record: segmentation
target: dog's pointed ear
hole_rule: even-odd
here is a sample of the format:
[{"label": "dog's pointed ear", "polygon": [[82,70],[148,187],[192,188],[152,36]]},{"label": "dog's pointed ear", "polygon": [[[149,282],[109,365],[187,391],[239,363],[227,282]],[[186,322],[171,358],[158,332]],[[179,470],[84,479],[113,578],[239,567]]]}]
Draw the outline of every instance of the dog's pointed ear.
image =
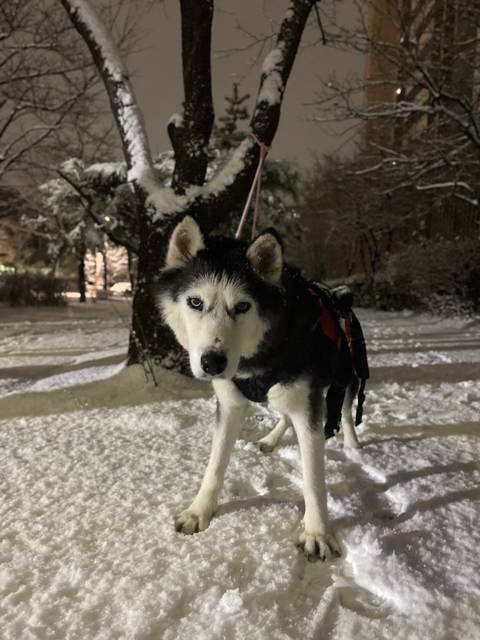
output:
[{"label": "dog's pointed ear", "polygon": [[205,247],[203,236],[197,223],[192,217],[186,216],[175,228],[170,238],[165,263],[166,268],[182,267],[190,261],[199,251]]},{"label": "dog's pointed ear", "polygon": [[281,282],[283,265],[283,248],[280,240],[275,231],[271,230],[267,230],[259,235],[250,245],[247,250],[247,258],[256,274],[270,285],[278,286]]}]

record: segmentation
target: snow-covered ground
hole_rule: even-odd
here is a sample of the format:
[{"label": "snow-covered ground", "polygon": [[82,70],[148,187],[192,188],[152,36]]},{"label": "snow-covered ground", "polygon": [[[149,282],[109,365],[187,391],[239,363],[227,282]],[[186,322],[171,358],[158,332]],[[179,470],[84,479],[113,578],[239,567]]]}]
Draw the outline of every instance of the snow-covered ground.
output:
[{"label": "snow-covered ground", "polygon": [[314,640],[431,640],[480,639],[480,323],[438,320],[427,316],[363,312],[363,317],[371,348],[372,379],[367,396],[365,425],[360,429],[361,451],[343,450],[340,440],[327,442],[327,477],[331,517],[344,551],[341,559],[325,564],[307,562],[292,543],[302,514],[301,473],[293,434],[288,434],[277,451],[264,456],[253,443],[273,424],[273,418],[261,407],[253,411],[232,456],[219,511],[208,530],[192,537],[176,534],[172,515],[194,496],[209,453],[208,427],[216,410],[207,386],[164,374],[158,387],[147,384],[141,367],[120,370],[127,343],[127,330],[121,318],[65,318],[18,324],[11,318],[0,325],[0,379],[4,397],[0,399],[0,631],[1,640],[59,639],[64,640],[303,639]]},{"label": "snow-covered ground", "polygon": [[125,360],[129,328],[130,303],[123,300],[110,300],[85,305],[71,304],[65,309],[60,308],[31,310],[16,310],[4,307],[0,308],[0,397],[14,393],[30,391],[41,391],[79,384],[108,377],[120,370],[119,364]]}]

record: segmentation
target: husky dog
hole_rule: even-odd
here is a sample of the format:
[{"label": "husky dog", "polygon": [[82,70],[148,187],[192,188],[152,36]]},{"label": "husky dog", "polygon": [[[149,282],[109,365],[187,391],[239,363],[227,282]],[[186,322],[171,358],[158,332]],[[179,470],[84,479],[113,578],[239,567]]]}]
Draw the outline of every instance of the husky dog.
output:
[{"label": "husky dog", "polygon": [[237,240],[215,236],[205,237],[192,217],[187,216],[175,227],[169,242],[165,266],[159,277],[157,299],[163,318],[188,354],[191,371],[196,378],[211,381],[217,398],[217,417],[210,457],[200,489],[192,504],[176,517],[176,530],[189,534],[206,530],[215,511],[232,448],[240,432],[248,401],[266,401],[283,416],[273,433],[263,439],[264,448],[270,449],[278,442],[290,421],[296,433],[301,453],[305,504],[304,527],[298,543],[310,560],[340,555],[340,548],[329,526],[324,468],[324,424],[328,405],[327,390],[338,384],[349,389],[342,413],[345,446],[358,446],[350,409],[357,382],[345,341],[339,347],[320,330],[318,325],[319,311],[318,300],[311,292],[310,284],[298,271],[284,264],[282,244],[274,230],[264,231],[249,245]]}]

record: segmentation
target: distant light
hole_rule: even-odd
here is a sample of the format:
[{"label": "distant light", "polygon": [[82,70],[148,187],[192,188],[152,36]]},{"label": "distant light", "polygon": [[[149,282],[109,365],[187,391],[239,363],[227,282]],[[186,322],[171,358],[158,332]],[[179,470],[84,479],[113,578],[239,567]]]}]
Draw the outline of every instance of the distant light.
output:
[{"label": "distant light", "polygon": [[399,95],[402,93],[403,89],[399,87],[399,88],[396,89],[396,94]]},{"label": "distant light", "polygon": [[110,222],[111,218],[109,216],[105,216],[104,219],[106,222]]}]

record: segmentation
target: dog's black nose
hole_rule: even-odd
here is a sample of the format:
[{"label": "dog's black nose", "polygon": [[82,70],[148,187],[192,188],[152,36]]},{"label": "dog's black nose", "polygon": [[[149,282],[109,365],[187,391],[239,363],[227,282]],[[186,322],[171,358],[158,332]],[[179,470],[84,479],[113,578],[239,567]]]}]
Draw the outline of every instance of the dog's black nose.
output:
[{"label": "dog's black nose", "polygon": [[227,365],[227,359],[226,355],[222,352],[218,351],[209,351],[202,355],[200,361],[203,371],[209,375],[213,376],[218,375],[224,371]]}]

